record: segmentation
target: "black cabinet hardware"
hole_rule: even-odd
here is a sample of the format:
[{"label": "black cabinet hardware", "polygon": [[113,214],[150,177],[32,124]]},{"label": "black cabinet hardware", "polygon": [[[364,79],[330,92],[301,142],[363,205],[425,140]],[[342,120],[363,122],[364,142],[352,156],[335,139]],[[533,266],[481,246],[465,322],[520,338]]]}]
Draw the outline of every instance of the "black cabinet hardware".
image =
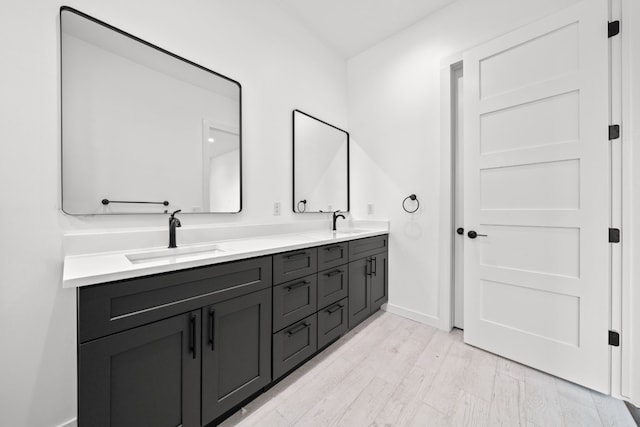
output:
[{"label": "black cabinet hardware", "polygon": [[337,269],[339,270],[330,271],[332,272],[325,273],[325,276],[330,277],[335,276],[335,275],[343,273],[343,270]]},{"label": "black cabinet hardware", "polygon": [[341,245],[334,245],[332,246],[328,246],[323,249],[327,251],[332,251],[339,250],[341,247]]},{"label": "black cabinet hardware", "polygon": [[459,235],[463,235],[464,233],[464,228],[460,227],[461,228],[457,228],[456,233]]},{"label": "black cabinet hardware", "polygon": [[190,317],[189,330],[189,345],[190,351],[194,360],[196,357],[196,316],[192,314]]},{"label": "black cabinet hardware", "polygon": [[297,253],[291,254],[285,256],[284,258],[289,259],[294,259],[303,257],[307,256],[307,253],[305,252],[301,252]]},{"label": "black cabinet hardware", "polygon": [[286,287],[287,291],[291,291],[293,290],[304,286],[310,284],[310,282],[306,280],[304,280],[293,284]]},{"label": "black cabinet hardware", "polygon": [[212,309],[209,312],[208,321],[209,323],[208,328],[208,340],[211,347],[211,350],[214,351],[215,349],[214,339],[215,315],[215,311],[216,310]]},{"label": "black cabinet hardware", "polygon": [[289,336],[295,335],[303,330],[307,329],[310,325],[309,323],[303,323],[290,330],[289,330],[285,333]]},{"label": "black cabinet hardware", "polygon": [[327,313],[331,314],[343,308],[343,305],[339,304],[336,305],[326,310]]}]

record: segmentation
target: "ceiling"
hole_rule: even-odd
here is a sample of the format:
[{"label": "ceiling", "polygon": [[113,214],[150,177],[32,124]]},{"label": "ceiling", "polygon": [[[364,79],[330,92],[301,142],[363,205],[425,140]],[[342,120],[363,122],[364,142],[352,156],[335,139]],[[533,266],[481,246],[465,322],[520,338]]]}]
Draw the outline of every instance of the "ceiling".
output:
[{"label": "ceiling", "polygon": [[354,56],[399,31],[419,21],[436,10],[456,1],[454,0],[279,0],[282,6],[327,44],[346,58]]}]

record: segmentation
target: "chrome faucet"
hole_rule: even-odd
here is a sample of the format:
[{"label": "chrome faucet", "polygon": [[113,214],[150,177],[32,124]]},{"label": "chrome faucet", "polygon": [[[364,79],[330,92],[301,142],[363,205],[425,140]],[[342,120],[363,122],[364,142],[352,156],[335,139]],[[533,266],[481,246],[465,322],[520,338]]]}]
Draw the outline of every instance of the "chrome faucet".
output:
[{"label": "chrome faucet", "polygon": [[176,241],[176,228],[181,227],[181,223],[179,219],[174,216],[182,210],[176,210],[170,215],[169,220],[169,244],[168,248],[177,248]]},{"label": "chrome faucet", "polygon": [[340,211],[338,210],[333,212],[332,223],[332,231],[336,231],[336,223],[338,218],[346,219],[344,215],[340,214]]}]

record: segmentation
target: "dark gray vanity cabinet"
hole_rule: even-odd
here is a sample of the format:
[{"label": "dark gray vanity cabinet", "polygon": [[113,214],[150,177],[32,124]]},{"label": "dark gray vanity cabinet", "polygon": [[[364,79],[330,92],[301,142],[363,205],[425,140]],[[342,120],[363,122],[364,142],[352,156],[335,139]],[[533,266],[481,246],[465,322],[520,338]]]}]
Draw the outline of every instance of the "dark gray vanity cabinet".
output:
[{"label": "dark gray vanity cabinet", "polygon": [[350,242],[349,249],[350,254],[349,271],[349,297],[348,302],[349,330],[366,318],[388,300],[388,236],[377,236]]},{"label": "dark gray vanity cabinet", "polygon": [[267,289],[212,305],[203,309],[202,348],[202,424],[206,425],[269,384],[271,380],[271,290]]},{"label": "dark gray vanity cabinet", "polygon": [[103,427],[118,426],[200,427],[200,385],[201,363],[199,338],[201,325],[200,309],[85,343],[79,345],[79,406],[79,426]]},{"label": "dark gray vanity cabinet", "polygon": [[272,261],[270,256],[78,288],[79,384],[79,426],[151,427],[200,426],[213,420],[262,389],[271,382],[271,309]]},{"label": "dark gray vanity cabinet", "polygon": [[78,288],[78,420],[80,427],[141,427],[186,427],[212,425],[243,403],[315,355],[374,312],[388,300],[388,235],[383,235],[255,258],[158,274]]}]

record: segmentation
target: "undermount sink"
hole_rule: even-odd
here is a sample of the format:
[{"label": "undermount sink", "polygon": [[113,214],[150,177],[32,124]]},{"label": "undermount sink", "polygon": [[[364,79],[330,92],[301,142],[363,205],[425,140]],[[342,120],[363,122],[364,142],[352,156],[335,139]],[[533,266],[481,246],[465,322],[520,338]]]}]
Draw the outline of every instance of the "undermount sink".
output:
[{"label": "undermount sink", "polygon": [[208,244],[206,245],[193,245],[174,248],[164,248],[138,252],[127,254],[125,255],[129,262],[136,264],[149,262],[168,261],[172,262],[188,258],[218,255],[228,251],[223,249],[217,244]]},{"label": "undermount sink", "polygon": [[353,234],[365,232],[368,230],[356,229],[345,229],[343,230],[337,230],[333,233],[338,234]]}]

